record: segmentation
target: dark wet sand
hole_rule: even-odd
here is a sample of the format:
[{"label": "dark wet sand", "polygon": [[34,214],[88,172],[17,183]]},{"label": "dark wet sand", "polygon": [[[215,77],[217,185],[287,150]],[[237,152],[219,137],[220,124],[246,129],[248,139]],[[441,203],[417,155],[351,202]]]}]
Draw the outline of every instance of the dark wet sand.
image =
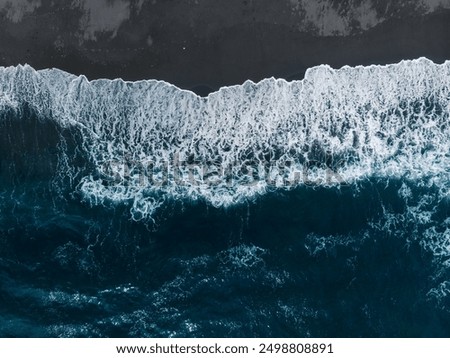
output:
[{"label": "dark wet sand", "polygon": [[[292,19],[283,20],[282,14],[271,22],[257,14],[250,19],[248,14],[234,22],[227,18],[222,27],[220,20],[216,19],[213,28],[200,22],[189,26],[181,22],[176,23],[162,17],[152,18],[151,25],[145,24],[142,19],[122,27],[114,40],[101,38],[81,44],[75,41],[70,31],[71,19],[66,19],[66,23],[48,24],[52,18],[47,14],[42,14],[16,25],[0,25],[0,65],[16,65],[20,63],[27,63],[38,69],[56,67],[75,74],[83,74],[91,79],[120,77],[127,80],[152,79],[164,80],[186,89],[191,89],[203,95],[224,85],[240,84],[248,79],[255,81],[271,76],[288,79],[301,79],[308,68],[322,64],[328,64],[335,68],[345,66],[396,63],[403,59],[412,59],[424,56],[438,63],[450,58],[450,10],[441,10],[427,15],[409,15],[402,18],[390,19],[371,29],[356,35],[327,37],[301,31],[292,26]],[[51,26],[60,28],[65,44],[64,48],[54,46],[55,34]],[[152,37],[152,46],[145,44],[150,33]]]}]

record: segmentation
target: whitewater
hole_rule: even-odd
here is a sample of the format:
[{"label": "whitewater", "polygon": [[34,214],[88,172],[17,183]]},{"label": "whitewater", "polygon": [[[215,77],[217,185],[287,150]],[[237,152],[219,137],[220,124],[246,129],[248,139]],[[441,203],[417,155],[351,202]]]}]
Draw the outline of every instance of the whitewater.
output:
[{"label": "whitewater", "polygon": [[[241,85],[225,87],[203,98],[162,81],[151,80],[128,82],[118,79],[89,81],[83,76],[78,77],[56,69],[36,70],[27,65],[0,69],[0,110],[20,113],[25,105],[33,110],[41,121],[53,121],[61,128],[80,131],[82,137],[78,147],[86,156],[91,169],[77,177],[75,185],[85,200],[95,206],[127,201],[135,220],[150,217],[165,200],[203,200],[217,207],[245,202],[274,189],[292,188],[300,185],[333,186],[356,183],[366,178],[408,178],[413,180],[430,176],[446,196],[450,163],[450,61],[438,65],[425,58],[391,65],[334,69],[325,65],[309,69],[303,80],[290,82],[280,79],[269,78],[257,83],[248,81]],[[73,168],[66,168],[63,175],[75,176]],[[71,157],[63,160],[70,166]],[[151,167],[151,180],[146,174]]]}]

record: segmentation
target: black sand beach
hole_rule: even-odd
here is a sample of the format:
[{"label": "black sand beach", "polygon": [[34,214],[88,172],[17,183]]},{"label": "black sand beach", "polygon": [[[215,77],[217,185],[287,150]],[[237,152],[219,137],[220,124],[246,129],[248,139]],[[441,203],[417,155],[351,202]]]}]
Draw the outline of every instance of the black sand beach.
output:
[{"label": "black sand beach", "polygon": [[[373,2],[372,15],[366,19],[371,13],[355,15],[356,4],[321,1],[324,7],[315,13],[301,8],[298,1],[231,1],[223,2],[191,1],[141,2],[140,6],[133,1],[125,8],[113,8],[127,2],[112,1],[110,10],[120,19],[108,18],[108,11],[101,9],[102,1],[89,1],[91,8],[55,5],[45,1],[32,12],[25,13],[20,17],[15,13],[0,10],[3,18],[0,24],[0,65],[5,66],[27,63],[37,69],[56,67],[75,74],[84,74],[90,79],[119,77],[127,80],[158,79],[204,94],[225,85],[239,84],[248,79],[258,81],[271,76],[288,79],[301,79],[308,68],[322,64],[328,64],[336,68],[348,65],[388,64],[424,56],[439,64],[450,57],[450,10],[442,6],[426,11],[415,1],[389,1]],[[98,8],[92,7],[97,2]]]}]

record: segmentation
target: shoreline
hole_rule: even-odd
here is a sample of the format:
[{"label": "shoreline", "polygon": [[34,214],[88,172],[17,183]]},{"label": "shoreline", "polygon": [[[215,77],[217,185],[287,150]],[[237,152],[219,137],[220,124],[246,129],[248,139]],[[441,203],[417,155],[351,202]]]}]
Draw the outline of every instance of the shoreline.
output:
[{"label": "shoreline", "polygon": [[[222,86],[214,90],[208,91],[205,96],[192,89],[183,88],[164,80],[151,79],[127,80],[119,77],[113,78],[104,78],[104,77],[92,79],[87,78],[84,74],[77,75],[61,69],[53,67],[54,68],[36,69],[28,64],[20,64],[16,66],[0,66],[0,72],[6,69],[14,69],[21,68],[25,70],[29,69],[38,73],[42,71],[55,70],[73,78],[73,80],[81,79],[91,84],[98,81],[116,82],[117,81],[127,84],[132,84],[149,81],[158,83],[173,88],[178,91],[191,93],[194,96],[206,99],[211,95],[214,95],[224,90],[241,87],[248,83],[252,85],[259,86],[268,81],[282,81],[289,85],[294,82],[303,82],[306,78],[306,73],[324,67],[329,68],[334,72],[338,72],[349,69],[351,70],[360,68],[364,69],[377,68],[383,69],[386,68],[399,66],[405,63],[426,62],[430,62],[437,66],[449,65],[450,60],[446,60],[440,63],[437,63],[425,57],[419,57],[419,58],[403,60],[396,63],[360,65],[353,66],[345,65],[339,68],[334,68],[326,64],[319,65],[306,69],[304,77],[297,79],[289,79],[272,76],[255,81],[247,79],[241,83]],[[203,90],[206,86],[201,84],[199,90]]]}]

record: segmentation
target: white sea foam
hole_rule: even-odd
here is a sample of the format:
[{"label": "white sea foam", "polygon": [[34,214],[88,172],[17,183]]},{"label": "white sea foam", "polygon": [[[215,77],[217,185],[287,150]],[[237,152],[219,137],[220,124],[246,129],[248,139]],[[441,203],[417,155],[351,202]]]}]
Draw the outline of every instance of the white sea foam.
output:
[{"label": "white sea foam", "polygon": [[204,98],[161,81],[125,82],[121,80],[103,80],[89,81],[83,76],[77,77],[56,69],[37,71],[28,66],[0,68],[0,106],[10,103],[29,104],[44,117],[51,116],[64,127],[79,126],[84,134],[83,149],[97,169],[79,181],[78,189],[93,205],[111,202],[130,202],[135,219],[149,217],[165,198],[187,200],[205,200],[215,206],[225,206],[251,199],[274,187],[293,187],[306,184],[336,186],[370,177],[405,177],[412,180],[430,176],[439,185],[446,188],[450,163],[450,61],[439,65],[423,58],[393,65],[334,69],[324,65],[308,70],[304,80],[291,82],[269,78],[256,84],[250,81],[238,86],[226,87]]}]

